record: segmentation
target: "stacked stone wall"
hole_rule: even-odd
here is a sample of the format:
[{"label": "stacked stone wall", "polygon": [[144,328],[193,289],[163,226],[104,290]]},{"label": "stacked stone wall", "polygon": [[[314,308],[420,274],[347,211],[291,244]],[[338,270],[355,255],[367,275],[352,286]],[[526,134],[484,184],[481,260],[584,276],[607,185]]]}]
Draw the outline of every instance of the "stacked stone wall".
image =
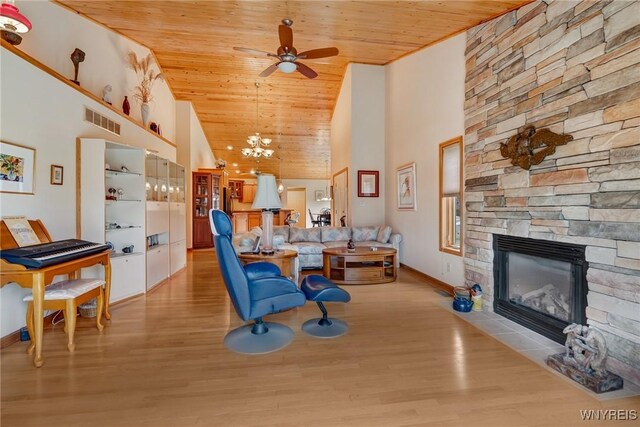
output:
[{"label": "stacked stone wall", "polygon": [[[531,3],[517,10],[468,31],[466,53],[465,138],[465,235],[464,242],[465,276],[468,284],[481,282],[490,308],[493,301],[493,263],[492,234],[504,234],[585,245],[588,263],[588,322],[603,331],[611,350],[610,369],[640,384],[640,1],[617,0],[591,1],[545,1]],[[523,170],[501,156],[499,146],[527,125],[572,135],[575,139],[529,170]]]}]

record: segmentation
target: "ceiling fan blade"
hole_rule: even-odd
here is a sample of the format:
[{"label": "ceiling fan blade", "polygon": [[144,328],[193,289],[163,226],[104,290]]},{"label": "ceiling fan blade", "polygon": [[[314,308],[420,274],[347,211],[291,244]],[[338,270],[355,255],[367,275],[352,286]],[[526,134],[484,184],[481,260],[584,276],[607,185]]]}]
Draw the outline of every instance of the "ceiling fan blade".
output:
[{"label": "ceiling fan blade", "polygon": [[310,79],[312,79],[318,76],[318,74],[313,70],[307,66],[299,62],[295,62],[296,65],[297,63],[297,71],[304,75],[306,77]]},{"label": "ceiling fan blade", "polygon": [[237,47],[233,47],[234,50],[243,52],[258,56],[277,56],[274,54],[263,51],[249,48]]},{"label": "ceiling fan blade", "polygon": [[300,53],[298,57],[302,59],[315,59],[329,57],[338,55],[339,52],[337,48],[333,47],[325,48],[311,50]]},{"label": "ceiling fan blade", "polygon": [[279,25],[279,35],[281,47],[283,48],[287,47],[290,51],[293,46],[293,34],[292,30],[289,26],[283,25]]},{"label": "ceiling fan blade", "polygon": [[267,68],[261,73],[258,75],[261,77],[267,77],[277,70],[278,66],[279,63],[274,63],[276,64],[273,64]]}]

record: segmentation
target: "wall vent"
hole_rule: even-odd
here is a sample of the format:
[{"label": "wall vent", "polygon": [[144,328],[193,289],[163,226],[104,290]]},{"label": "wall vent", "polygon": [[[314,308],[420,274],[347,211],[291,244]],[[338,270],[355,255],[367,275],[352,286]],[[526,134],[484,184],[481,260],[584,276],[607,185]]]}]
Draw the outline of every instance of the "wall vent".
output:
[{"label": "wall vent", "polygon": [[120,136],[121,132],[121,127],[119,123],[115,122],[100,114],[86,107],[85,108],[85,120],[101,128],[119,136]]}]

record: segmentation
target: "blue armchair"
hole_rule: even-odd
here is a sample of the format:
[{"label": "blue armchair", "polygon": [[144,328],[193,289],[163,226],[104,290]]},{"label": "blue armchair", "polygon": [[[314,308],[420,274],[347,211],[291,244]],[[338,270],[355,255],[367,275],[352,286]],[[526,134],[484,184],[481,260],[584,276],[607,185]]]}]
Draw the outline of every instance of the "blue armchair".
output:
[{"label": "blue armchair", "polygon": [[305,294],[297,288],[296,284],[282,276],[279,268],[272,264],[264,262],[250,263],[243,268],[232,245],[232,227],[230,219],[222,210],[210,210],[210,223],[215,242],[215,250],[223,280],[236,312],[242,320],[254,320],[253,324],[246,325],[228,332],[224,340],[225,346],[233,351],[246,354],[260,354],[275,351],[288,345],[293,338],[293,331],[285,325],[263,321],[262,316],[304,305],[306,301]]}]

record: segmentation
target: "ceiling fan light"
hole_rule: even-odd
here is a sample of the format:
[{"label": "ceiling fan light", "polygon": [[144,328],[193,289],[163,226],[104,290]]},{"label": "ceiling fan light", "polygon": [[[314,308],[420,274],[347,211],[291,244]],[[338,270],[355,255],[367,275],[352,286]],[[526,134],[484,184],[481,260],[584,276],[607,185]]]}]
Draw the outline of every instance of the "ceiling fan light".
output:
[{"label": "ceiling fan light", "polygon": [[287,73],[291,73],[297,70],[297,65],[293,62],[279,62],[278,67],[282,72]]},{"label": "ceiling fan light", "polygon": [[248,157],[252,155],[253,154],[253,150],[249,148],[243,148],[241,151],[243,156]]},{"label": "ceiling fan light", "polygon": [[265,158],[269,158],[273,155],[274,151],[274,150],[267,149],[262,152],[262,154]]},{"label": "ceiling fan light", "polygon": [[271,144],[272,140],[269,138],[265,138],[261,140],[262,145],[267,146],[269,146]]}]

